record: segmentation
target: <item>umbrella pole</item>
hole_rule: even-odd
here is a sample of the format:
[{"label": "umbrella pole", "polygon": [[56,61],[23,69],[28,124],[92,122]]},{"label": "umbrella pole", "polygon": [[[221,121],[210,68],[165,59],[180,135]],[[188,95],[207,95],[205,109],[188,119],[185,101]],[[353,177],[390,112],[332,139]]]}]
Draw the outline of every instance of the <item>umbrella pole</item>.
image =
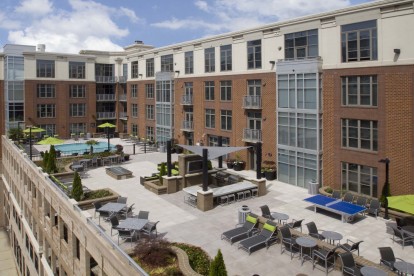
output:
[{"label": "umbrella pole", "polygon": [[108,153],[110,150],[110,142],[109,131],[109,127],[106,128],[107,132],[108,146]]}]

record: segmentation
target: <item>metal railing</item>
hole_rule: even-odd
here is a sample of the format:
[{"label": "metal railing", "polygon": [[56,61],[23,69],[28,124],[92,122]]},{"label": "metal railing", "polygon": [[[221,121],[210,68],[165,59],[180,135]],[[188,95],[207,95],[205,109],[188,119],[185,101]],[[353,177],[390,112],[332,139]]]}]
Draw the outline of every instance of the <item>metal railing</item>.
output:
[{"label": "metal railing", "polygon": [[96,94],[97,101],[115,101],[115,95],[113,94]]},{"label": "metal railing", "polygon": [[127,112],[120,112],[119,114],[119,118],[123,119],[127,119]]},{"label": "metal railing", "polygon": [[193,96],[191,95],[183,95],[181,99],[181,104],[184,105],[193,105]]},{"label": "metal railing", "polygon": [[262,131],[257,129],[249,129],[245,128],[243,132],[243,141],[252,142],[258,142],[262,141]]},{"label": "metal railing", "polygon": [[115,119],[116,117],[116,113],[114,112],[97,112],[96,115],[97,118],[100,119]]},{"label": "metal railing", "polygon": [[182,124],[181,129],[187,131],[192,131],[194,130],[193,121],[182,121]]},{"label": "metal railing", "polygon": [[127,77],[125,76],[118,76],[120,77],[116,77],[118,78],[118,82],[121,83],[126,83],[127,81]]},{"label": "metal railing", "polygon": [[244,96],[243,101],[243,108],[250,109],[261,109],[262,107],[262,97],[260,96]]},{"label": "metal railing", "polygon": [[116,83],[116,77],[114,76],[95,76],[95,79],[97,83]]},{"label": "metal railing", "polygon": [[127,99],[127,95],[126,94],[122,94],[120,95],[119,96],[119,101],[126,101]]}]

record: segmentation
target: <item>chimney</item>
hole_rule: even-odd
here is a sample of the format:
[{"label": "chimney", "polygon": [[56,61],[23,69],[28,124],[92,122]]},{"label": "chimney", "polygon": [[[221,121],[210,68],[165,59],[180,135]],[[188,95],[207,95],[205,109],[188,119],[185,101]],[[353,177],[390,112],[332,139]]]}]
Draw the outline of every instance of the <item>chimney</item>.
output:
[{"label": "chimney", "polygon": [[37,51],[40,52],[45,52],[46,45],[44,44],[38,44],[37,47]]}]

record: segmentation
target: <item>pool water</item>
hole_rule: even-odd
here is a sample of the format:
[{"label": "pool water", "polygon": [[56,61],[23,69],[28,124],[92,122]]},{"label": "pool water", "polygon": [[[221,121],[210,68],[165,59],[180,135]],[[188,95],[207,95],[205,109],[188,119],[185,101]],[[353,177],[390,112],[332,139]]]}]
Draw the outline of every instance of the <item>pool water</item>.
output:
[{"label": "pool water", "polygon": [[[89,152],[91,146],[84,143],[72,143],[74,144],[69,144],[55,145],[55,150],[58,150],[64,153],[70,154],[75,153],[83,154],[85,152]],[[98,144],[93,145],[93,153],[102,152],[108,149],[108,143],[106,142],[98,142]],[[115,150],[115,146],[111,144],[110,145],[110,151]]]}]

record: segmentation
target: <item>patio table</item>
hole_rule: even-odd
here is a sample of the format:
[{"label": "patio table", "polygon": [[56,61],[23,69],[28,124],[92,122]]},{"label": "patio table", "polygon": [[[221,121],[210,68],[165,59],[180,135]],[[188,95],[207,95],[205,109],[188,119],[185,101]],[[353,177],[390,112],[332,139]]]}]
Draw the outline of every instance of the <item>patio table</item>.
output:
[{"label": "patio table", "polygon": [[397,269],[399,273],[406,274],[406,275],[409,274],[414,275],[414,264],[407,262],[402,261],[398,261],[394,263],[395,270],[396,269]]},{"label": "patio table", "polygon": [[361,268],[361,274],[365,276],[386,276],[388,275],[385,271],[375,267],[367,266],[365,266]]},{"label": "patio table", "polygon": [[343,237],[340,233],[333,231],[323,231],[321,234],[328,240],[330,244],[335,244],[333,243],[337,240],[339,244],[340,242],[340,241]]},{"label": "patio table", "polygon": [[[118,213],[125,208],[126,208],[127,204],[123,203],[118,203],[111,202],[107,203],[97,210],[100,211],[107,212],[111,214],[116,213]],[[100,215],[99,217],[99,224],[100,222]]]},{"label": "patio table", "polygon": [[[312,238],[304,237],[300,237],[296,239],[296,243],[301,247],[301,265],[303,265],[303,261],[304,263],[306,257],[308,257],[310,261],[311,259],[312,261],[312,248],[316,246],[317,244],[316,240]],[[304,247],[305,248],[309,250],[309,254],[303,252]]]},{"label": "patio table", "polygon": [[129,218],[124,219],[126,220],[120,221],[118,228],[126,229],[131,230],[139,231],[143,229],[146,224],[148,223],[148,219]]},{"label": "patio table", "polygon": [[276,221],[277,219],[280,225],[281,223],[281,221],[284,220],[285,220],[285,221],[289,219],[289,215],[283,213],[273,212],[272,211],[271,215]]}]

